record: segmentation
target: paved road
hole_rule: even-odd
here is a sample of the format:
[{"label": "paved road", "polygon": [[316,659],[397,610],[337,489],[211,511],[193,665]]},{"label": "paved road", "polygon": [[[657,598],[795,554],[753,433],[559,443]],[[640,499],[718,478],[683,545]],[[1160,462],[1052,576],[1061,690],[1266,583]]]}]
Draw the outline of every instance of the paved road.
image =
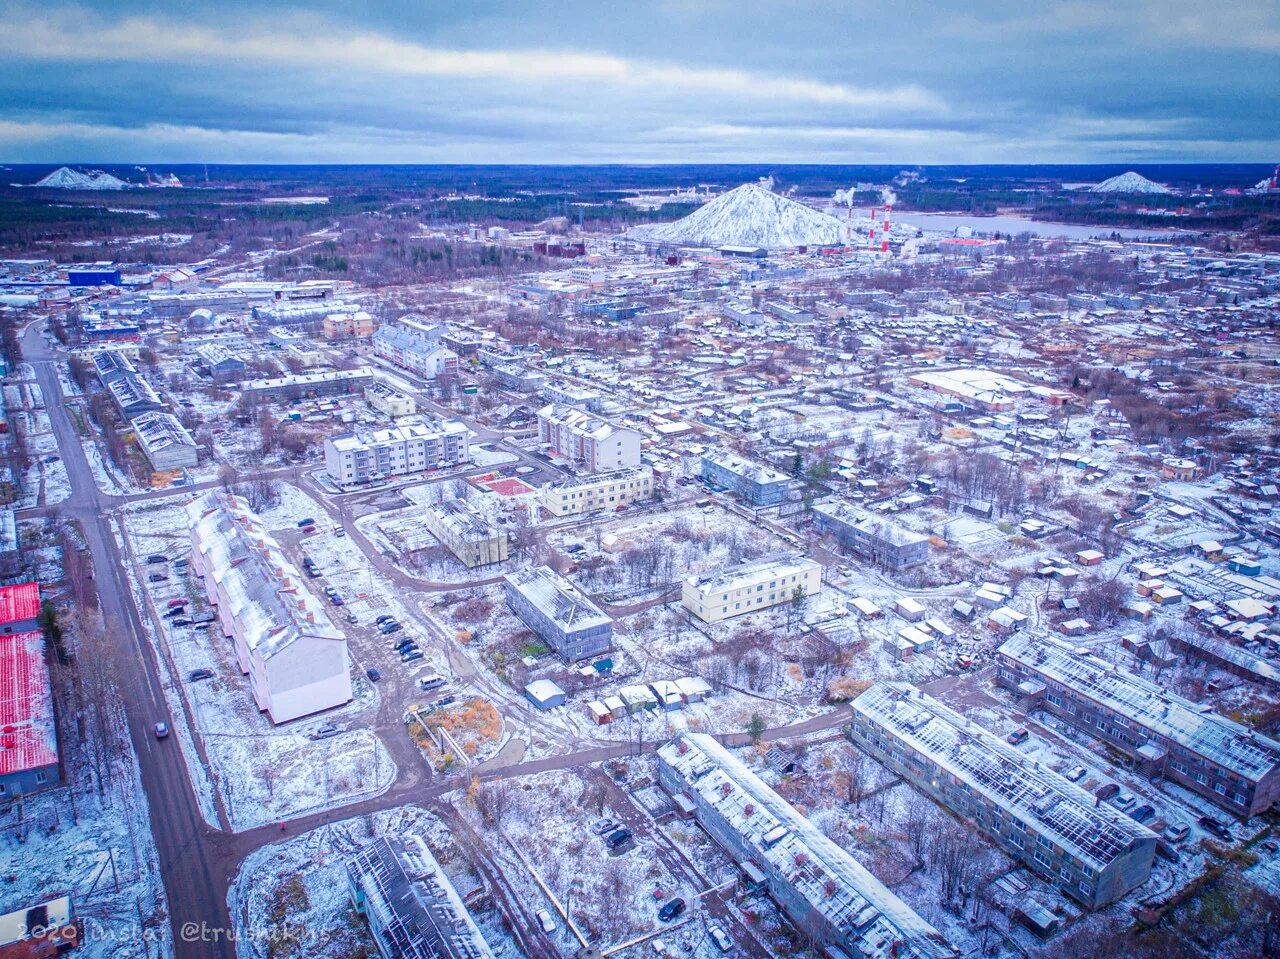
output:
[{"label": "paved road", "polygon": [[210,959],[234,956],[234,948],[227,942],[184,942],[180,932],[185,922],[205,923],[210,929],[229,929],[226,901],[225,867],[210,840],[211,831],[204,824],[181,749],[174,740],[158,741],[151,732],[156,721],[174,722],[167,707],[152,650],[141,627],[115,537],[109,525],[108,511],[115,498],[101,495],[74,425],[63,403],[55,359],[44,343],[41,323],[32,324],[21,342],[24,356],[33,367],[71,484],[71,496],[58,507],[61,515],[80,523],[93,563],[101,607],[109,637],[116,641],[117,670],[130,734],[138,759],[174,932],[174,955],[183,959]]}]

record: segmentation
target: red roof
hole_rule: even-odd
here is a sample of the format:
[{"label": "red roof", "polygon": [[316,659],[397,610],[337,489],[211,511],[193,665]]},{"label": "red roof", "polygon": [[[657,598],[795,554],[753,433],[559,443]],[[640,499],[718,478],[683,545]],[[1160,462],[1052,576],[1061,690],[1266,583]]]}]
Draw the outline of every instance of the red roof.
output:
[{"label": "red roof", "polygon": [[44,641],[40,631],[30,631],[0,637],[0,776],[56,764],[58,760],[52,696],[49,674],[44,654]]},{"label": "red roof", "polygon": [[38,584],[34,582],[0,587],[0,625],[36,619],[39,615],[41,603]]},{"label": "red roof", "polygon": [[532,487],[515,478],[501,478],[478,483],[502,496],[515,496],[530,493],[534,491]]}]

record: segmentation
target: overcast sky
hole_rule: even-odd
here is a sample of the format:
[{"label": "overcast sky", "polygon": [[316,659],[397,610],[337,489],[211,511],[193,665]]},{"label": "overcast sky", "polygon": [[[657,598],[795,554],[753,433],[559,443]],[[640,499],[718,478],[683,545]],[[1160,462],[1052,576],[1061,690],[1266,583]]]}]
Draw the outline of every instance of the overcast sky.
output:
[{"label": "overcast sky", "polygon": [[0,162],[735,162],[930,163],[1280,160],[1280,3],[1275,0],[1109,0],[1105,2],[900,0],[401,0],[191,3],[102,0],[86,6],[0,2]]}]

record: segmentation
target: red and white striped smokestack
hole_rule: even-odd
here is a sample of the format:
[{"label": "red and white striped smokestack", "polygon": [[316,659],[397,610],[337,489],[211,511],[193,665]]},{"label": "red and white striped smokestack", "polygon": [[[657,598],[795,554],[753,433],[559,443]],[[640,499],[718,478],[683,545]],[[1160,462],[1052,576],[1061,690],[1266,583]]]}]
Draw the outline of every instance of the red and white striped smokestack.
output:
[{"label": "red and white striped smokestack", "polygon": [[873,207],[870,212],[870,222],[868,236],[868,249],[874,252],[875,248],[876,220],[877,209]]}]

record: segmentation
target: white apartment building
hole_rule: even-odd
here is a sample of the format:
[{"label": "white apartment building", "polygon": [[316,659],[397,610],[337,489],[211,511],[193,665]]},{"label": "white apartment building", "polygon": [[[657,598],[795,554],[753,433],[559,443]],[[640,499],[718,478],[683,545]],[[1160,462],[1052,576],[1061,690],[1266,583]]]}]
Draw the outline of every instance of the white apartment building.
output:
[{"label": "white apartment building", "polygon": [[373,345],[375,355],[427,379],[434,379],[443,375],[456,375],[459,368],[458,354],[441,343],[444,327],[426,322],[420,317],[406,316],[379,327],[373,335]]},{"label": "white apartment building", "polygon": [[412,396],[379,379],[375,379],[364,391],[365,400],[372,408],[394,419],[415,414],[417,410],[416,401]]},{"label": "white apartment building", "polygon": [[251,691],[260,710],[278,724],[344,704],[353,698],[346,636],[332,624],[322,603],[308,590],[303,577],[242,498],[217,489],[199,496],[187,508],[193,548],[192,567],[203,583],[207,600],[215,607],[222,632],[233,641],[240,670],[249,676]]},{"label": "white apartment building", "polygon": [[501,562],[508,558],[509,537],[505,528],[492,521],[471,503],[464,500],[452,500],[430,506],[422,513],[422,521],[429,531],[461,561],[470,568]]},{"label": "white apartment building", "polygon": [[690,612],[705,622],[714,623],[736,616],[790,602],[799,588],[805,597],[817,594],[821,589],[821,564],[802,556],[770,558],[704,576],[691,576],[684,581],[682,592],[682,604]]},{"label": "white apartment building", "polygon": [[552,403],[538,412],[540,442],[555,454],[564,457],[589,472],[604,472],[640,467],[641,458],[641,434],[632,428],[616,426],[608,421],[576,408]]},{"label": "white apartment building", "polygon": [[424,424],[406,424],[389,428],[359,431],[327,438],[325,442],[325,466],[329,476],[342,486],[463,464],[470,461],[469,430],[461,421],[442,420]]},{"label": "white apartment building", "polygon": [[578,477],[545,486],[542,490],[542,506],[556,516],[575,515],[613,509],[653,497],[654,475],[651,467],[640,467],[636,469]]}]

